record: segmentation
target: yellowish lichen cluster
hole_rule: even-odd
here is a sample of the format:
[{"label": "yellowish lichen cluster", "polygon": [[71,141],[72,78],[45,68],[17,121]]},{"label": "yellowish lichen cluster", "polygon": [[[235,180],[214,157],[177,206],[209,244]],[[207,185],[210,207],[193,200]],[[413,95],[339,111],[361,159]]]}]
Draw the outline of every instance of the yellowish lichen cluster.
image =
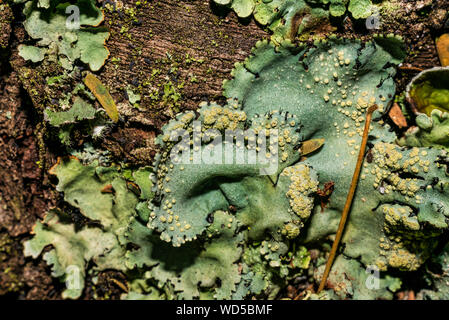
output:
[{"label": "yellowish lichen cluster", "polygon": [[387,232],[390,231],[390,227],[396,228],[403,227],[410,230],[417,231],[420,229],[420,225],[416,216],[411,216],[412,210],[408,207],[404,207],[384,206],[382,210],[385,216],[386,223],[385,228]]},{"label": "yellowish lichen cluster", "polygon": [[313,207],[313,198],[309,197],[310,194],[317,191],[318,185],[318,181],[311,178],[310,169],[307,165],[299,164],[294,166],[286,168],[281,175],[290,177],[291,183],[287,192],[286,195],[288,197],[291,209],[293,212],[303,219],[307,219],[311,214]]},{"label": "yellowish lichen cluster", "polygon": [[421,173],[425,173],[429,172],[430,161],[421,157],[427,156],[427,151],[418,148],[414,148],[408,153],[401,153],[398,146],[393,144],[380,142],[375,144],[372,150],[373,162],[371,166],[365,163],[362,175],[362,180],[368,174],[375,176],[373,187],[380,190],[384,193],[388,194],[395,191],[404,196],[406,200],[414,199],[417,204],[422,203],[423,199],[417,193],[420,189],[419,178],[402,178],[400,173],[408,173],[417,175]]},{"label": "yellowish lichen cluster", "polygon": [[284,226],[284,229],[282,230],[282,234],[286,236],[287,238],[292,239],[296,238],[299,234],[300,233],[300,229],[303,225],[301,222],[300,224],[291,222]]},{"label": "yellowish lichen cluster", "polygon": [[388,266],[402,270],[416,270],[424,263],[425,257],[419,255],[414,252],[420,252],[418,243],[423,240],[417,240],[426,236],[418,233],[421,227],[416,216],[414,216],[411,208],[398,205],[384,205],[381,210],[385,217],[384,226],[385,236],[380,237],[379,242],[379,257],[376,263],[380,270],[386,271]]},{"label": "yellowish lichen cluster", "polygon": [[218,106],[214,106],[203,111],[203,130],[212,129],[216,129],[221,131],[227,129],[232,130],[236,130],[242,122],[246,121],[247,117],[245,112],[240,110],[235,110]]},{"label": "yellowish lichen cluster", "polygon": [[393,246],[394,251],[388,256],[388,263],[391,267],[396,268],[408,270],[414,270],[418,269],[423,262],[419,259],[417,255],[410,252],[405,249],[401,248],[401,243]]},{"label": "yellowish lichen cluster", "polygon": [[[274,155],[278,155],[278,158],[272,160],[277,161],[286,162],[289,158],[288,150],[299,143],[299,138],[294,129],[299,125],[296,115],[291,115],[287,118],[284,113],[274,110],[261,117],[258,117],[253,120],[253,124],[251,128],[255,134],[259,134],[263,132],[267,138],[272,135],[274,139],[277,139],[277,145],[279,150],[274,149],[273,145],[269,145],[269,153],[267,153],[267,158],[271,157],[270,153]],[[256,151],[260,151],[259,146]]]},{"label": "yellowish lichen cluster", "polygon": [[388,266],[402,270],[412,271],[416,270],[425,262],[424,258],[410,251],[406,246],[404,242],[401,242],[401,238],[392,236],[391,239],[385,239],[379,243],[380,249],[380,255],[376,262],[377,267],[382,271],[387,271]]}]

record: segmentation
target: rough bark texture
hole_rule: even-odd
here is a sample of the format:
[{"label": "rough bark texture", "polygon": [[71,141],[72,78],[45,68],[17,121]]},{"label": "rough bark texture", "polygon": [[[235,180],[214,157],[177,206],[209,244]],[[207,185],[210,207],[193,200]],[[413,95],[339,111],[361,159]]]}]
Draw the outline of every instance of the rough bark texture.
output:
[{"label": "rough bark texture", "polygon": [[[97,75],[108,88],[117,103],[128,101],[125,90],[130,88],[141,93],[142,101],[139,108],[122,105],[128,116],[107,134],[98,146],[109,150],[119,159],[136,165],[149,164],[155,153],[153,139],[164,123],[179,111],[196,108],[200,101],[221,100],[221,82],[229,76],[235,62],[243,61],[257,41],[270,36],[251,20],[239,21],[233,12],[226,12],[204,0],[194,1],[165,0],[153,1],[136,7],[135,17],[131,17],[123,8],[123,3],[106,0],[103,4],[106,17],[104,24],[111,29],[111,36],[107,44],[111,54],[105,66]],[[63,93],[64,88],[48,88],[45,78],[49,75],[57,75],[61,70],[55,65],[35,65],[27,63],[17,55],[17,44],[30,42],[21,23],[23,18],[20,7],[14,6],[14,16],[9,6],[3,5],[0,11],[0,25],[2,32],[0,39],[1,54],[0,91],[0,195],[0,295],[30,299],[60,298],[61,285],[51,278],[49,269],[44,262],[23,258],[22,243],[29,237],[36,219],[41,218],[50,207],[64,205],[59,194],[55,190],[55,182],[46,171],[65,150],[60,145],[56,145],[42,121],[42,109]],[[383,21],[382,32],[394,32],[403,35],[411,53],[403,65],[424,69],[438,64],[434,41],[435,34],[443,32],[448,6],[447,1],[438,1],[426,6],[429,1],[404,1],[400,10],[391,15],[391,20]],[[96,288],[88,284],[84,298],[89,298],[96,294],[101,297],[116,298],[120,292],[111,279],[123,280],[121,274],[110,272],[102,275]],[[369,38],[369,34],[346,19],[338,31],[340,35]],[[417,71],[405,68],[399,72],[397,79],[400,90]],[[126,0],[127,6],[135,6],[136,1]],[[169,94],[164,93],[164,88],[172,89]],[[430,10],[423,17],[422,10]]]}]

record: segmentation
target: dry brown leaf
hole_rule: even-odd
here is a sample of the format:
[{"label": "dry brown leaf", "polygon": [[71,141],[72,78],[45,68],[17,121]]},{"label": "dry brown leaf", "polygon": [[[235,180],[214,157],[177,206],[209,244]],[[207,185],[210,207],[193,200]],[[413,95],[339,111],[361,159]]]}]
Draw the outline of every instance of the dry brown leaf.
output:
[{"label": "dry brown leaf", "polygon": [[392,107],[389,112],[389,116],[394,123],[400,128],[403,128],[408,126],[405,116],[403,114],[401,109],[397,103],[394,103]]},{"label": "dry brown leaf", "polygon": [[443,34],[436,42],[437,49],[441,65],[444,67],[449,66],[449,34]]}]

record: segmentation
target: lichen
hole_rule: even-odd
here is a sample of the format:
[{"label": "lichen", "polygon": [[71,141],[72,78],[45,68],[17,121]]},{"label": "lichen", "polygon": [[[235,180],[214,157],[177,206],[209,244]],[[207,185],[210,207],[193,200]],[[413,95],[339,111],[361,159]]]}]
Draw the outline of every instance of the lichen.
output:
[{"label": "lichen", "polygon": [[94,119],[95,117],[96,109],[94,108],[79,97],[76,97],[72,107],[67,111],[55,112],[49,109],[45,110],[45,114],[48,121],[52,126],[59,127],[59,126],[74,123],[81,120],[90,119]]},{"label": "lichen", "polygon": [[416,116],[416,126],[409,128],[404,136],[399,139],[398,143],[403,146],[420,147],[431,147],[449,150],[449,112],[442,112],[439,110],[432,110],[430,117],[424,114],[420,114]]},{"label": "lichen", "polygon": [[447,84],[449,80],[449,68],[436,67],[431,69],[423,71],[414,78],[407,87],[407,97],[412,100],[417,111],[424,113],[430,116],[432,110],[439,110],[442,112],[449,112],[449,88]]},{"label": "lichen", "polygon": [[[102,109],[96,109],[94,106],[95,96],[85,88],[84,84],[78,83],[72,91],[64,94],[57,102],[54,98],[55,103],[49,105],[44,109],[43,116],[44,120],[50,124],[49,131],[58,136],[62,144],[66,146],[72,146],[75,139],[73,136],[78,134],[88,135],[97,140],[103,137],[104,133],[112,127],[113,122]],[[57,88],[66,84],[66,82],[72,83],[76,76],[76,71],[68,74],[66,73],[60,76],[48,79],[49,85]]]},{"label": "lichen", "polygon": [[[341,254],[336,259],[333,266],[333,271],[329,276],[328,285],[332,290],[322,291],[319,295],[313,294],[310,299],[320,299],[324,300],[337,299],[346,299],[349,297],[356,300],[366,300],[373,299],[373,291],[375,291],[375,297],[379,299],[392,299],[392,292],[396,291],[401,286],[401,282],[398,278],[394,278],[386,274],[379,275],[379,277],[374,277],[361,263],[354,259],[349,259]],[[315,274],[316,279],[319,281],[324,270],[324,265],[322,265]]]},{"label": "lichen", "polygon": [[[283,168],[299,158],[300,152],[295,151],[295,145],[299,145],[299,123],[286,113],[274,112],[261,117],[255,115],[251,120],[240,110],[238,105],[231,101],[229,106],[221,107],[215,104],[203,105],[199,112],[198,120],[203,126],[197,130],[194,126],[194,113],[180,114],[176,120],[169,123],[164,129],[164,133],[157,141],[165,151],[156,158],[154,178],[156,200],[150,206],[151,211],[149,227],[162,232],[161,238],[176,245],[193,240],[204,231],[208,224],[207,216],[218,209],[226,210],[230,205],[242,209],[241,220],[255,222],[251,234],[264,232],[259,228],[271,228],[275,230],[275,226],[270,226],[271,220],[258,221],[257,216],[263,207],[261,201],[275,210],[272,215],[278,227],[282,220],[289,223],[293,217],[306,219],[310,213],[313,201],[307,199],[316,189],[317,184],[314,180],[312,170],[302,167],[292,168],[280,175],[278,184],[273,187],[273,182],[267,177],[260,178],[259,171],[268,165],[262,164],[250,165],[233,158],[227,160],[226,150],[217,154],[218,158],[209,163],[203,158],[196,164],[193,157],[206,154],[217,137],[208,136],[208,132],[203,134],[201,130],[215,130],[215,134],[224,141],[225,130],[245,129],[254,131],[246,131],[242,134],[240,143],[245,153],[240,160],[249,158],[249,152],[255,148],[251,143],[256,137],[249,134],[263,130],[279,130],[282,134],[279,140],[281,163],[277,171],[271,174],[278,176]],[[176,139],[180,129],[186,130],[190,141],[198,141],[198,146],[193,147],[196,154],[187,155],[188,163],[176,163],[178,157],[172,157],[172,151],[178,141],[170,141],[174,135]],[[271,202],[257,197],[253,199],[244,196],[251,190],[258,190],[260,194],[267,193],[271,194]],[[288,202],[276,200],[277,195],[287,193],[292,205],[290,210]],[[308,183],[299,193],[293,187],[302,181]],[[248,177],[241,181],[240,176]],[[221,181],[222,176],[228,178]],[[211,181],[209,177],[216,177]]]},{"label": "lichen", "polygon": [[422,72],[413,79],[407,87],[406,94],[406,98],[412,106],[412,114],[416,124],[408,129],[404,136],[400,138],[398,142],[400,145],[416,147],[431,147],[449,150],[449,88],[447,85],[449,78],[449,68],[443,68],[437,67]]},{"label": "lichen", "polygon": [[72,287],[68,287],[63,293],[63,297],[75,299],[82,294],[88,261],[94,261],[96,271],[109,269],[126,270],[124,262],[125,249],[120,244],[121,239],[124,235],[128,221],[132,217],[137,201],[136,195],[128,190],[127,183],[120,175],[119,168],[115,166],[107,167],[99,167],[97,160],[85,166],[75,158],[61,159],[57,165],[52,168],[51,173],[57,175],[59,182],[56,189],[64,193],[64,200],[71,205],[79,210],[82,216],[93,222],[77,230],[65,213],[58,210],[51,210],[42,222],[38,222],[34,230],[36,236],[31,240],[25,243],[24,255],[37,257],[47,245],[52,245],[54,249],[44,254],[44,259],[52,268],[52,275],[66,280],[76,270],[80,282]]},{"label": "lichen", "polygon": [[[132,289],[124,298],[205,299],[242,299],[248,297],[275,298],[289,281],[302,274],[312,261],[305,247],[322,242],[335,232],[351,180],[361,139],[366,109],[373,104],[380,106],[370,129],[368,150],[343,239],[344,248],[338,256],[329,281],[331,285],[322,298],[389,299],[400,286],[400,278],[388,275],[389,270],[413,271],[423,265],[435,248],[439,238],[447,228],[449,180],[447,170],[448,152],[426,147],[404,148],[395,143],[397,137],[381,119],[393,100],[395,64],[401,62],[396,47],[393,53],[390,44],[401,39],[379,37],[371,42],[333,38],[315,42],[313,46],[286,44],[279,46],[267,41],[257,43],[252,55],[232,71],[232,79],[224,83],[225,104],[202,103],[197,111],[179,114],[165,126],[156,141],[160,150],[151,168],[129,169],[118,165],[102,166],[95,160],[82,164],[76,158],[59,162],[51,171],[59,180],[57,190],[64,193],[65,200],[90,222],[79,231],[66,224],[55,225],[46,220],[38,225],[35,238],[27,243],[27,254],[35,257],[50,243],[55,249],[45,257],[53,266],[56,276],[63,276],[68,259],[85,271],[87,260],[94,260],[97,272],[106,265],[126,272]],[[365,284],[367,266],[380,271],[379,290],[370,290]],[[331,180],[334,188],[326,207],[318,206],[318,190]],[[277,153],[268,144],[264,145],[251,132],[275,139],[279,148]],[[250,150],[260,151],[266,162],[248,162]],[[307,149],[309,140],[325,142],[319,148]],[[244,132],[225,143],[229,130]],[[96,240],[107,237],[102,246],[90,247]],[[323,267],[315,269],[314,276],[318,281]],[[66,295],[73,298],[81,295],[81,289]],[[71,248],[66,252],[61,250],[68,242]]]},{"label": "lichen", "polygon": [[[302,162],[316,170],[320,182],[335,181],[335,188],[329,205],[321,214],[316,206],[306,231],[306,242],[315,242],[336,231],[339,215],[344,205],[361,139],[364,112],[369,105],[376,104],[381,108],[379,115],[387,109],[395,90],[392,78],[395,70],[386,63],[393,60],[382,40],[383,48],[375,42],[363,44],[338,39],[327,42],[315,42],[316,48],[277,49],[269,43],[263,41],[257,45],[252,56],[233,70],[234,79],[224,84],[225,95],[240,100],[249,118],[255,112],[265,112],[274,105],[296,115],[301,122],[308,122],[301,131],[302,139],[324,138],[326,142],[320,150]],[[447,210],[446,197],[437,190],[447,190],[446,153],[431,148],[401,148],[394,143],[396,138],[383,121],[373,123],[370,134],[370,145],[346,230],[343,239],[345,256],[360,259],[365,266],[376,265],[381,270],[386,271],[388,267],[404,270],[415,270],[424,262],[435,247],[436,239],[447,227],[446,218]],[[399,211],[412,212],[418,217],[392,228],[389,204],[400,203]]]},{"label": "lichen", "polygon": [[419,292],[417,296],[419,299],[428,300],[445,300],[449,299],[448,284],[449,268],[448,270],[449,262],[449,246],[447,243],[440,251],[431,258],[425,269],[426,271],[424,276],[429,283],[430,281],[430,288],[424,289]]},{"label": "lichen", "polygon": [[78,59],[87,64],[92,71],[98,71],[103,65],[110,53],[105,46],[105,42],[109,36],[108,30],[102,27],[97,27],[104,19],[103,13],[99,9],[95,7],[95,1],[87,0],[80,0],[75,4],[80,11],[79,22],[79,28],[69,28],[67,23],[68,17],[66,13],[66,8],[71,4],[58,1],[52,2],[48,1],[46,5],[40,5],[40,1],[32,0],[25,3],[25,7],[24,12],[26,16],[24,26],[29,36],[34,40],[38,40],[36,46],[21,46],[18,53],[25,59],[34,62],[38,62],[43,60],[47,55],[49,60],[60,63],[66,70],[72,70],[75,62]]},{"label": "lichen", "polygon": [[268,0],[214,0],[215,3],[222,6],[230,7],[241,18],[247,18],[253,15],[254,19],[262,25],[267,27],[273,34],[272,39],[277,44],[281,43],[285,40],[289,40],[293,41],[297,35],[306,34],[308,30],[321,24],[322,25],[330,24],[329,17],[339,17],[343,16],[348,12],[356,19],[367,19],[375,10],[370,0]]},{"label": "lichen", "polygon": [[290,0],[257,1],[251,0],[214,0],[217,4],[231,7],[241,19],[253,15],[255,20],[262,25],[267,27],[273,34],[272,38],[276,43],[280,43],[287,39],[294,40],[295,36],[318,22],[328,22],[328,12],[321,8],[313,8],[307,4],[307,2],[303,0],[296,1]]}]

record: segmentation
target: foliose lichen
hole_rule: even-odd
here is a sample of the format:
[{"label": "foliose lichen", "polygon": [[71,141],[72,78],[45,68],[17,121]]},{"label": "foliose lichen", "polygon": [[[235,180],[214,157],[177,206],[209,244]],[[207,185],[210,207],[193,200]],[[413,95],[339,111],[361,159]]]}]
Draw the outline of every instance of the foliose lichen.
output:
[{"label": "foliose lichen", "polygon": [[319,24],[329,24],[329,17],[339,17],[343,16],[348,12],[356,19],[366,19],[374,12],[375,6],[372,5],[371,0],[214,0],[215,4],[231,8],[241,18],[247,18],[252,15],[257,22],[266,27],[273,33],[272,40],[277,44],[281,43],[285,40],[294,40],[296,36]]},{"label": "foliose lichen", "polygon": [[414,78],[407,87],[406,92],[407,101],[411,104],[413,110],[416,126],[412,126],[398,142],[402,145],[422,147],[434,147],[449,150],[449,88],[448,84],[449,78],[449,68],[436,67],[431,69],[423,71]]},{"label": "foliose lichen", "polygon": [[[312,169],[303,166],[290,168],[281,173],[283,169],[298,160],[300,156],[299,122],[293,116],[277,111],[248,118],[235,102],[230,101],[228,106],[222,107],[216,104],[204,104],[199,111],[199,116],[196,120],[202,123],[201,127],[195,127],[195,117],[193,113],[180,114],[176,120],[171,122],[164,128],[164,134],[157,139],[163,151],[156,158],[153,180],[155,187],[155,197],[150,206],[150,213],[149,227],[161,232],[161,239],[172,242],[175,247],[192,240],[202,233],[209,224],[207,216],[217,210],[226,210],[231,206],[241,209],[240,218],[243,222],[253,223],[251,234],[262,235],[266,228],[276,232],[288,222],[302,226],[301,218],[306,219],[310,215],[313,201],[307,198],[316,190],[317,184]],[[237,152],[240,143],[242,148],[242,160],[248,159],[251,151],[256,151],[256,134],[263,130],[268,137],[274,130],[279,131],[280,162],[279,167],[270,174],[280,177],[275,185],[267,176],[260,177],[260,170],[269,165],[259,163],[252,165],[237,159],[226,159],[230,150],[221,150],[222,144],[214,144],[217,139],[221,140],[227,130],[240,129],[247,129],[240,137],[235,137],[238,141],[235,147],[231,145],[231,152]],[[178,146],[176,138],[182,134],[190,141],[197,143],[193,148],[202,158],[199,163],[195,163],[196,154],[187,154],[187,163],[174,156],[172,150]],[[271,150],[267,149],[267,161],[278,161],[274,154],[271,159]],[[268,217],[263,211],[270,206],[273,210]],[[211,151],[216,153],[211,155],[212,162],[204,158]],[[299,184],[303,189],[295,189]],[[219,150],[213,151],[217,145]],[[190,147],[189,143],[183,147]],[[254,197],[247,196],[254,193]]]},{"label": "foliose lichen", "polygon": [[[35,237],[27,245],[27,255],[39,256],[44,246],[51,244],[56,248],[45,256],[59,276],[63,276],[70,261],[84,271],[88,260],[93,260],[99,270],[107,266],[126,272],[130,280],[130,291],[125,298],[202,299],[240,299],[251,296],[274,298],[288,281],[301,274],[309,267],[310,256],[304,246],[323,242],[336,231],[351,179],[361,139],[365,110],[374,103],[380,107],[372,124],[366,158],[343,239],[344,248],[337,258],[330,280],[333,288],[326,291],[323,298],[389,298],[400,286],[400,279],[387,275],[389,270],[413,271],[423,265],[435,248],[439,238],[448,227],[449,206],[447,199],[449,184],[447,167],[449,159],[446,151],[425,147],[406,148],[395,144],[396,136],[381,119],[391,103],[394,95],[395,55],[388,44],[400,40],[392,37],[370,42],[332,38],[327,41],[316,41],[313,46],[291,45],[278,46],[268,41],[259,42],[250,57],[232,71],[233,79],[224,83],[224,94],[229,99],[224,106],[213,103],[203,103],[198,111],[180,114],[166,125],[157,140],[160,150],[153,166],[126,175],[120,166],[100,167],[97,162],[82,165],[76,158],[61,162],[51,171],[59,178],[58,190],[64,193],[65,200],[89,220],[101,225],[89,224],[81,230],[70,228],[61,233],[49,220],[38,224]],[[246,163],[257,139],[250,135],[251,130],[277,140],[279,148],[278,155],[267,145],[259,148],[267,162]],[[331,180],[336,186],[324,210],[316,204],[318,188]],[[366,267],[375,268],[381,272],[378,290],[368,290],[364,284]],[[303,154],[302,148],[310,139],[324,139],[324,145],[310,154]],[[234,137],[226,144],[226,131],[242,129],[241,141]],[[73,298],[81,295],[81,289],[66,295]],[[318,268],[313,276],[318,280],[323,268]],[[278,164],[273,171],[269,168],[274,159]],[[102,245],[90,248],[99,238]],[[358,280],[348,282],[344,274]],[[228,146],[232,153],[219,152]],[[239,147],[243,157],[234,156]],[[195,151],[202,156],[195,161]]]},{"label": "foliose lichen", "polygon": [[61,1],[47,1],[43,5],[41,1],[33,0],[25,2],[24,14],[27,16],[24,25],[25,29],[30,37],[38,42],[33,46],[20,45],[19,50],[19,54],[25,59],[34,62],[41,62],[47,55],[49,60],[61,64],[66,70],[73,70],[74,64],[78,59],[89,66],[92,71],[98,71],[103,65],[110,53],[105,46],[105,42],[109,37],[109,32],[106,28],[98,27],[104,19],[103,13],[95,5],[95,1],[89,0],[79,0],[74,5],[79,12],[79,17],[74,17],[76,24],[70,21],[70,15],[65,12],[73,13],[70,9],[70,3]]},{"label": "foliose lichen", "polygon": [[[224,84],[225,95],[240,100],[248,116],[274,105],[294,114],[300,119],[307,119],[308,125],[301,129],[302,139],[324,138],[326,142],[321,150],[303,162],[316,170],[320,182],[335,181],[335,187],[330,204],[322,214],[315,212],[307,229],[306,242],[316,241],[336,231],[339,216],[344,204],[361,138],[364,112],[369,105],[376,104],[380,107],[379,115],[387,110],[395,91],[393,80],[394,67],[386,63],[392,59],[384,42],[380,42],[383,47],[375,42],[363,44],[336,39],[326,42],[317,42],[314,49],[277,49],[267,42],[258,43],[253,55],[233,71],[234,79]],[[428,148],[403,149],[394,143],[396,136],[388,131],[388,126],[381,120],[372,125],[370,136],[370,145],[346,231],[343,238],[345,257],[359,258],[365,266],[374,265],[381,270],[396,268],[403,270],[416,270],[427,258],[437,242],[437,238],[447,227],[447,205],[444,194],[448,184],[446,168],[447,153]],[[397,215],[403,215],[392,229],[391,223]]]}]

